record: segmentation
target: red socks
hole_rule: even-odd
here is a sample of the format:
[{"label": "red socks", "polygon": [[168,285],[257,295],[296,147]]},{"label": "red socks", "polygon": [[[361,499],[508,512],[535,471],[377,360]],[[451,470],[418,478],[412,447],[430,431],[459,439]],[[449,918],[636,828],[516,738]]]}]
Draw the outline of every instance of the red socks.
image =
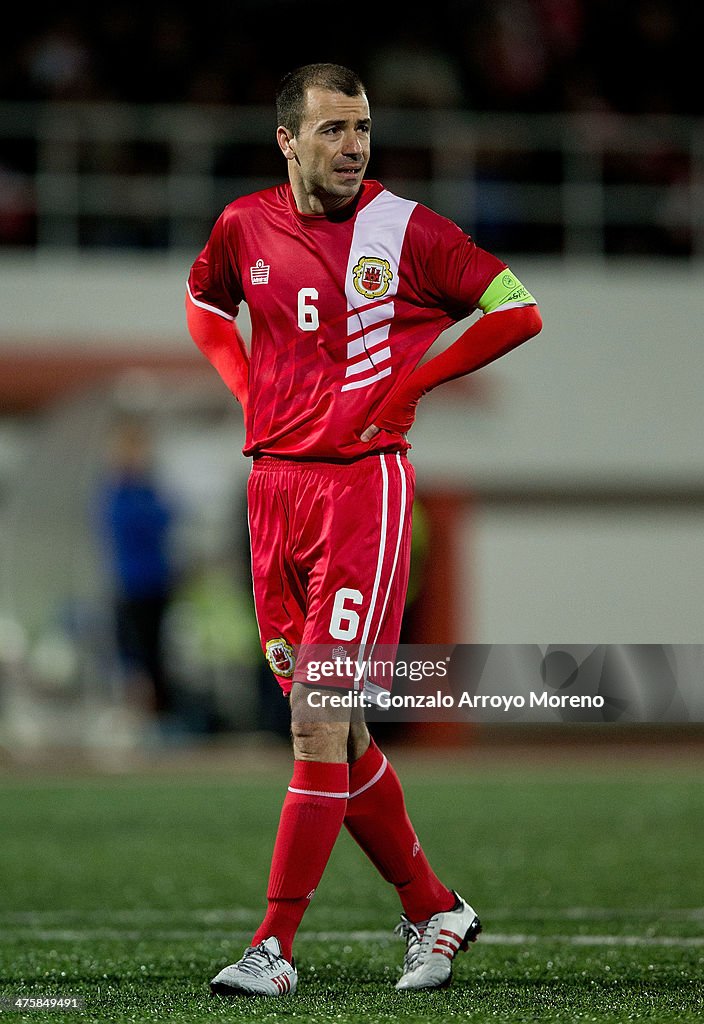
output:
[{"label": "red socks", "polygon": [[344,825],[385,879],[396,887],[406,916],[413,922],[424,921],[437,912],[451,909],[455,902],[455,896],[435,875],[420,845],[407,813],[402,789],[398,776],[381,751],[372,740],[370,746],[363,756],[351,765],[349,783],[350,792]]},{"label": "red socks", "polygon": [[267,894],[268,906],[266,916],[252,939],[253,946],[274,934],[280,941],[283,957],[291,961],[294,936],[324,871],[343,822],[351,834],[384,878],[396,887],[406,916],[413,922],[426,920],[435,913],[451,909],[455,902],[455,896],[435,875],[419,843],[407,813],[401,784],[393,768],[373,740],[366,753],[352,765],[332,763],[295,761],[293,775],[282,809],[272,860]]},{"label": "red socks", "polygon": [[273,935],[279,939],[283,956],[290,961],[295,933],[320,880],[343,822],[347,803],[349,768],[347,764],[295,761],[293,775],[282,809],[272,860],[267,894],[268,909],[264,920],[252,939],[253,946]]}]

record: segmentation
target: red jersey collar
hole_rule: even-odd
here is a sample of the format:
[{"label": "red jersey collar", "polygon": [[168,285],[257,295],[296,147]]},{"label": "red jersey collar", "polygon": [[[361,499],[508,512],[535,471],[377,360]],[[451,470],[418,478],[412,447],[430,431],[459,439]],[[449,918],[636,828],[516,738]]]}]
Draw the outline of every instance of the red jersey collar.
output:
[{"label": "red jersey collar", "polygon": [[358,211],[367,205],[382,192],[384,187],[378,181],[371,179],[365,179],[355,197],[343,207],[330,213],[318,214],[305,214],[298,210],[291,185],[287,183],[283,185],[286,201],[293,215],[303,223],[313,226],[322,223],[333,223],[346,221],[353,217]]}]

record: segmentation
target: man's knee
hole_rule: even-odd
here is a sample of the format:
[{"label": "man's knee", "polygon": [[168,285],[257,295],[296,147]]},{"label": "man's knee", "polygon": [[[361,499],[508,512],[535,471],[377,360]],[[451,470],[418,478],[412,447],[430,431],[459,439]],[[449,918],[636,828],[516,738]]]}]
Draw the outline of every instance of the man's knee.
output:
[{"label": "man's knee", "polygon": [[293,720],[292,725],[292,733],[294,756],[300,760],[328,761],[341,763],[347,761],[347,742],[349,727],[348,723],[299,721]]},{"label": "man's knee", "polygon": [[295,758],[301,760],[312,760],[338,762],[342,763],[347,760],[347,742],[350,728],[348,715],[339,709],[332,710],[321,701],[307,699],[312,691],[300,684],[295,684],[291,696],[291,728]]}]

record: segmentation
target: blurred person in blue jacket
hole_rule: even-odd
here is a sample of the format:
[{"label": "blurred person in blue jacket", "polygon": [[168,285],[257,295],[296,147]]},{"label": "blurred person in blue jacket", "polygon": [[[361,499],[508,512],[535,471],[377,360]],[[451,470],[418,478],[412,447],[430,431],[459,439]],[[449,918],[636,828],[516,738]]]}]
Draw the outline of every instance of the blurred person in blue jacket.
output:
[{"label": "blurred person in blue jacket", "polygon": [[119,657],[126,674],[129,696],[147,695],[147,703],[159,717],[172,710],[172,701],[163,650],[163,626],[174,584],[169,547],[175,511],[157,483],[153,469],[151,440],[147,424],[139,418],[126,418],[117,424],[112,434],[107,470],[99,491],[99,513],[113,586],[116,638]]}]

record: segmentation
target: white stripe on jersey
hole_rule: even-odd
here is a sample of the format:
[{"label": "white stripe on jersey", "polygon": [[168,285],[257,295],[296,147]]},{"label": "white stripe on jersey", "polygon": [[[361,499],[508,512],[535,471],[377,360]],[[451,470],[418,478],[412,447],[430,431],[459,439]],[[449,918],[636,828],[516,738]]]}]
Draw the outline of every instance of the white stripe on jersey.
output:
[{"label": "white stripe on jersey", "polygon": [[387,347],[374,353],[374,363],[366,356],[357,362],[348,365],[345,376],[348,377],[353,376],[365,370],[376,370],[379,365],[391,358],[391,349]]},{"label": "white stripe on jersey", "polygon": [[520,308],[532,305],[536,305],[535,301],[525,301],[517,300],[513,301],[507,302],[493,309],[488,313],[483,315],[491,315],[496,312],[516,308]]},{"label": "white stripe on jersey", "polygon": [[[349,341],[347,345],[347,358],[351,359],[362,354],[383,343],[387,340],[395,310],[393,302],[389,302],[360,314],[356,314],[359,325],[365,327],[360,336]],[[389,321],[366,331],[367,322],[371,319],[367,314],[379,313],[378,320]],[[357,332],[351,323],[348,327],[348,335]]]},{"label": "white stripe on jersey", "polygon": [[[345,288],[348,310],[347,335],[358,335],[360,328],[364,332],[361,338],[356,338],[348,343],[348,359],[354,359],[370,349],[370,340],[375,346],[387,340],[394,312],[393,303],[386,301],[370,309],[358,311],[369,303],[354,287],[353,269],[363,257],[376,257],[388,261],[391,273],[388,290],[383,295],[384,300],[392,299],[397,292],[399,281],[399,264],[408,221],[418,203],[398,197],[384,190],[357,214],[345,278]],[[341,390],[345,391],[366,386],[390,374],[391,368],[362,379],[344,384]],[[379,327],[367,337],[366,330],[383,320],[390,321],[383,328]],[[377,360],[372,357],[370,361],[374,370]]]},{"label": "white stripe on jersey", "polygon": [[194,305],[209,311],[229,321],[233,321],[236,318],[211,304],[209,304],[195,298],[192,293],[188,282],[187,281],[186,286],[187,293],[190,300]]},{"label": "white stripe on jersey", "polygon": [[350,382],[344,385],[341,390],[343,391],[347,391],[368,386],[368,385],[386,377],[390,375],[392,371],[392,367],[389,367],[369,377],[364,378],[358,381]]}]

